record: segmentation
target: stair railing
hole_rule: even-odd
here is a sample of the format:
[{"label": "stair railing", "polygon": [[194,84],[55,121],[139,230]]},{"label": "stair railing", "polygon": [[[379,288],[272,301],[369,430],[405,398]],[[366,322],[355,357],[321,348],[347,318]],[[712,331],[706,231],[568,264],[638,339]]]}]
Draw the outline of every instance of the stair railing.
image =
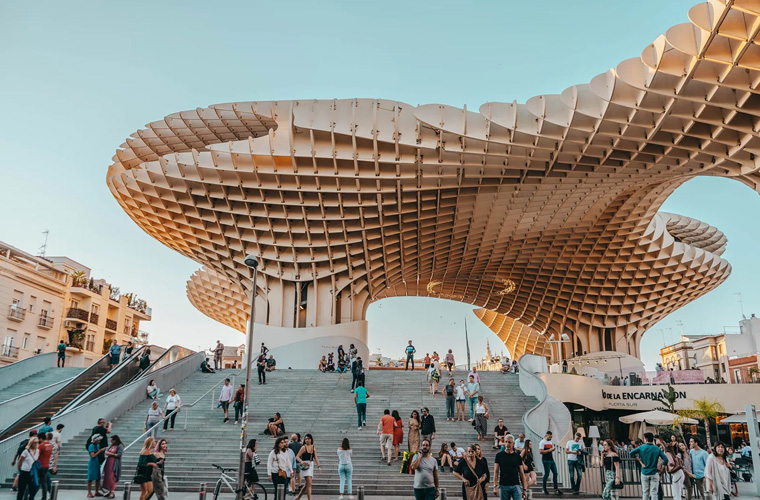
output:
[{"label": "stair railing", "polygon": [[[187,408],[187,411],[185,413],[185,417],[183,426],[183,430],[187,430],[188,416],[190,412],[189,409],[195,407],[199,403],[211,392],[211,409],[214,410],[214,394],[217,387],[224,384],[225,379],[231,377],[224,377],[220,382],[216,384],[208,390],[202,395],[193,402],[187,405],[182,405],[182,408]],[[232,375],[231,380],[231,386],[235,387],[235,375]]]},{"label": "stair railing", "polygon": [[72,381],[76,377],[71,377],[48,385],[4,401],[0,403],[0,431],[4,430],[6,424],[10,423],[13,418],[22,412],[26,412],[31,407],[36,407],[63,386]]}]

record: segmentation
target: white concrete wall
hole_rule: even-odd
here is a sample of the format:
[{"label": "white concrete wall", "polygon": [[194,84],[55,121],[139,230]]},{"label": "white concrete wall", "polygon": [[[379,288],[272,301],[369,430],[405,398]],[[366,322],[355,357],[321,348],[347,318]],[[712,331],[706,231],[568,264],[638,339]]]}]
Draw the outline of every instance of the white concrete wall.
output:
[{"label": "white concrete wall", "polygon": [[338,345],[342,344],[347,353],[352,342],[358,350],[358,354],[364,361],[364,367],[369,366],[369,351],[367,343],[367,321],[355,321],[354,322],[318,327],[292,328],[278,327],[260,324],[254,324],[254,339],[253,343],[254,355],[259,352],[260,344],[264,342],[277,362],[277,369],[286,369],[290,367],[294,369],[316,368],[321,357],[331,352],[337,354]]}]

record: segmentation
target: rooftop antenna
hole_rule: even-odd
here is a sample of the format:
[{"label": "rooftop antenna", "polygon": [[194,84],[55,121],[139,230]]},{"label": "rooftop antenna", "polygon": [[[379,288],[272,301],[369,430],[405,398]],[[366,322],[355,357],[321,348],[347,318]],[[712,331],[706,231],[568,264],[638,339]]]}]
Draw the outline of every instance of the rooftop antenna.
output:
[{"label": "rooftop antenna", "polygon": [[43,258],[44,258],[46,254],[46,250],[48,239],[49,233],[49,229],[47,229],[42,232],[45,238],[43,243],[39,248],[39,256]]},{"label": "rooftop antenna", "polygon": [[742,293],[740,292],[738,292],[733,295],[737,295],[740,306],[741,311],[743,320],[744,319],[746,319],[746,317],[744,313],[743,306],[742,297]]},{"label": "rooftop antenna", "polygon": [[678,320],[677,319],[676,324],[680,326],[681,330],[681,334],[682,338],[685,334],[684,331],[684,327],[683,322],[682,320]]}]

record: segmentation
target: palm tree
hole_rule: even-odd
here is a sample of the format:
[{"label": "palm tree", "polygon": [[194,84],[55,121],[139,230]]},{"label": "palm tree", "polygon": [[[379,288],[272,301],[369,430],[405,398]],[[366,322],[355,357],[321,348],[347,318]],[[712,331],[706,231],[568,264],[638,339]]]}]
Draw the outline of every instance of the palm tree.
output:
[{"label": "palm tree", "polygon": [[705,397],[703,398],[694,399],[692,407],[683,409],[676,412],[682,417],[698,419],[704,421],[706,432],[706,443],[708,448],[711,448],[710,431],[710,423],[716,417],[725,412],[724,406],[716,400],[711,400]]}]

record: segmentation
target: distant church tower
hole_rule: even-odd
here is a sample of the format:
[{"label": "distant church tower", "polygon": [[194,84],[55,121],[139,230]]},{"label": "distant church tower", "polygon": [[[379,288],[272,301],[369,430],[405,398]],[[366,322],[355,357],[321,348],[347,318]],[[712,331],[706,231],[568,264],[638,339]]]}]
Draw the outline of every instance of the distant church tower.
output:
[{"label": "distant church tower", "polygon": [[492,359],[492,355],[490,347],[490,343],[488,339],[487,340],[486,359],[487,360],[488,360]]}]

